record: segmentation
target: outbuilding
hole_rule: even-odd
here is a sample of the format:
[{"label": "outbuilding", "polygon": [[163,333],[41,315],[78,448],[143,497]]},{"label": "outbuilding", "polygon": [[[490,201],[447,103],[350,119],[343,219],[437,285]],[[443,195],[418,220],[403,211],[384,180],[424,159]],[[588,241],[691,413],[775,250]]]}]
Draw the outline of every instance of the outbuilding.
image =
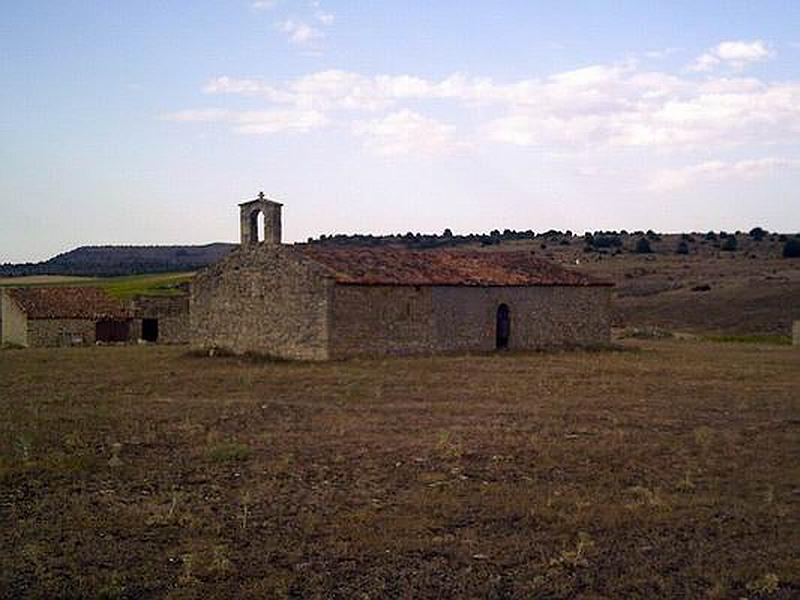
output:
[{"label": "outbuilding", "polygon": [[129,340],[132,314],[129,308],[123,302],[112,297],[99,287],[46,287],[10,288],[0,290],[0,345],[10,345],[24,347],[70,346],[92,344],[96,342],[125,342]]}]

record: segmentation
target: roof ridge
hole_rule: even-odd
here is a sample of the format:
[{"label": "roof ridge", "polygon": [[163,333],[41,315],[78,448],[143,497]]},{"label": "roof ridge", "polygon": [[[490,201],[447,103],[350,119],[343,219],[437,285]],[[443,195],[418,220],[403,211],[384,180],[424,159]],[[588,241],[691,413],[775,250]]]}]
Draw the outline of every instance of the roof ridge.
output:
[{"label": "roof ridge", "polygon": [[95,286],[59,286],[55,287],[23,287],[9,288],[12,297],[30,319],[98,319],[105,318],[124,319],[132,317],[132,311],[123,301],[114,297],[101,287]]},{"label": "roof ridge", "polygon": [[373,285],[455,285],[478,286],[609,286],[614,284],[597,279],[586,274],[537,256],[530,250],[491,251],[438,249],[422,250],[402,248],[375,248],[364,246],[345,248],[328,248],[310,245],[296,245],[296,249],[306,257],[321,265],[331,272],[338,283]]}]

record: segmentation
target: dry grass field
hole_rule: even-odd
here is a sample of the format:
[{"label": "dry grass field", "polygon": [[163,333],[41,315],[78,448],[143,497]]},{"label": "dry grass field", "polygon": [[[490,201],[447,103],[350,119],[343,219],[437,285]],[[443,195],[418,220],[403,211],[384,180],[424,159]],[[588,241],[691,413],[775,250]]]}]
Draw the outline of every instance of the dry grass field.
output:
[{"label": "dry grass field", "polygon": [[800,351],[788,345],[627,340],[615,351],[512,354],[302,364],[189,356],[182,347],[104,347],[0,352],[0,597],[241,598],[571,598],[797,598],[800,588]]},{"label": "dry grass field", "polygon": [[696,235],[688,255],[676,254],[675,249],[682,236],[669,234],[651,243],[654,254],[636,254],[630,250],[633,240],[628,239],[626,250],[619,253],[614,249],[585,254],[582,244],[575,240],[569,245],[550,244],[543,248],[529,242],[509,243],[497,249],[533,249],[538,256],[567,265],[580,263],[579,270],[615,282],[614,317],[616,326],[655,326],[671,330],[703,333],[790,334],[793,320],[800,320],[800,259],[781,259],[782,242],[767,239],[757,242],[745,236],[739,236],[738,251],[727,253]]},{"label": "dry grass field", "polygon": [[194,274],[193,272],[176,272],[172,273],[158,273],[111,277],[89,277],[46,275],[40,275],[13,277],[0,277],[0,288],[7,287],[22,287],[95,286],[100,287],[113,296],[122,299],[129,299],[141,294],[151,296],[173,296],[182,293],[180,286],[189,282]]}]

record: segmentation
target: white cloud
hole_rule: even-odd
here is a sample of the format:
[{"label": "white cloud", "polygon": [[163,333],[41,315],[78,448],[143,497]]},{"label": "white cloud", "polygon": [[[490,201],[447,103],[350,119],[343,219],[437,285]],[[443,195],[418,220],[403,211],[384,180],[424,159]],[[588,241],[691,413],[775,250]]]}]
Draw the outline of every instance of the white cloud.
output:
[{"label": "white cloud", "polygon": [[455,127],[405,109],[375,119],[354,123],[353,132],[364,139],[365,146],[370,150],[380,155],[387,156],[410,155],[430,155],[442,153],[455,146],[453,136]]},{"label": "white cloud", "polygon": [[715,181],[725,181],[751,179],[766,175],[781,170],[800,169],[800,159],[792,159],[776,157],[742,160],[735,162],[709,161],[676,169],[667,169],[659,171],[648,186],[649,191],[667,192],[686,187],[698,182]]},{"label": "white cloud", "polygon": [[324,25],[329,26],[334,22],[335,18],[334,14],[321,11],[317,11],[314,16],[318,21]]},{"label": "white cloud", "polygon": [[244,134],[267,134],[285,131],[307,132],[311,130],[326,125],[328,121],[324,114],[313,110],[300,110],[289,109],[283,110],[244,111],[237,114],[234,119],[236,123],[235,131]]},{"label": "white cloud", "polygon": [[745,63],[750,62],[756,62],[767,59],[771,56],[771,52],[761,40],[751,42],[733,41],[721,42],[716,49],[716,53],[722,60],[732,62],[741,61]]},{"label": "white cloud", "polygon": [[647,51],[644,54],[645,57],[653,59],[661,59],[679,52],[683,49],[676,47],[668,47],[663,49]]},{"label": "white cloud", "polygon": [[325,37],[324,28],[330,27],[335,19],[335,14],[320,9],[320,3],[313,1],[307,3],[305,16],[287,19],[277,24],[278,29],[287,36],[289,42],[304,49],[315,53],[319,53],[319,41]]},{"label": "white cloud", "polygon": [[204,109],[190,109],[178,111],[164,115],[163,118],[167,120],[181,122],[215,122],[230,119],[231,111],[225,109],[215,108],[206,108]]},{"label": "white cloud", "polygon": [[704,53],[696,58],[694,62],[688,67],[690,71],[700,72],[711,71],[722,61],[715,55],[710,53]]},{"label": "white cloud", "polygon": [[[612,65],[593,65],[544,77],[504,82],[457,73],[436,80],[409,74],[369,76],[345,70],[318,71],[277,83],[250,78],[216,77],[203,87],[205,94],[236,95],[262,100],[268,110],[317,116],[309,122],[348,125],[354,121],[377,124],[390,115],[403,115],[407,122],[433,104],[451,111],[453,124],[471,123],[470,131],[492,142],[522,146],[543,146],[554,152],[588,151],[603,152],[613,148],[648,148],[677,152],[712,146],[719,148],[746,145],[796,144],[800,138],[800,81],[768,82],[752,77],[707,76],[701,79],[645,69],[631,61]],[[741,59],[747,53],[727,47],[722,54],[728,59]]]},{"label": "white cloud", "polygon": [[290,19],[279,24],[279,29],[288,36],[288,40],[294,44],[303,46],[308,45],[324,37],[323,32],[316,28],[304,22]]},{"label": "white cloud", "polygon": [[722,42],[707,52],[697,57],[694,62],[689,66],[689,70],[697,72],[709,72],[719,66],[724,65],[737,70],[741,70],[751,64],[763,61],[774,56],[774,52],[767,47],[762,40],[754,41],[726,41]]},{"label": "white cloud", "polygon": [[251,3],[251,8],[258,10],[270,10],[276,7],[280,0],[256,0]]},{"label": "white cloud", "polygon": [[276,109],[256,111],[234,111],[216,108],[185,110],[167,114],[162,117],[166,120],[181,122],[223,122],[232,124],[233,132],[251,135],[258,135],[285,132],[306,132],[326,125],[328,121],[324,114],[314,110],[292,109]]},{"label": "white cloud", "polygon": [[699,82],[663,73],[607,69],[582,76],[572,73],[550,78],[540,84],[518,84],[517,94],[510,94],[506,114],[490,120],[483,129],[491,140],[519,145],[536,145],[579,148],[642,147],[688,148],[713,144],[724,146],[746,144],[768,144],[797,142],[800,131],[800,83],[793,82],[769,84],[753,79],[716,78]]}]

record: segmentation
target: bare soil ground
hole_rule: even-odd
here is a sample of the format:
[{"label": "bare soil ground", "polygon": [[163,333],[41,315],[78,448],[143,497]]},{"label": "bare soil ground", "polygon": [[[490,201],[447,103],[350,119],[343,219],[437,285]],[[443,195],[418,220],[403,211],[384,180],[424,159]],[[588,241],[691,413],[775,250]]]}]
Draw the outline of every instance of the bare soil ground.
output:
[{"label": "bare soil ground", "polygon": [[618,351],[511,354],[299,364],[188,356],[183,348],[149,347],[78,348],[0,352],[0,597],[242,598],[574,598],[797,598],[800,594],[800,352],[791,346],[677,341],[628,341]]}]

